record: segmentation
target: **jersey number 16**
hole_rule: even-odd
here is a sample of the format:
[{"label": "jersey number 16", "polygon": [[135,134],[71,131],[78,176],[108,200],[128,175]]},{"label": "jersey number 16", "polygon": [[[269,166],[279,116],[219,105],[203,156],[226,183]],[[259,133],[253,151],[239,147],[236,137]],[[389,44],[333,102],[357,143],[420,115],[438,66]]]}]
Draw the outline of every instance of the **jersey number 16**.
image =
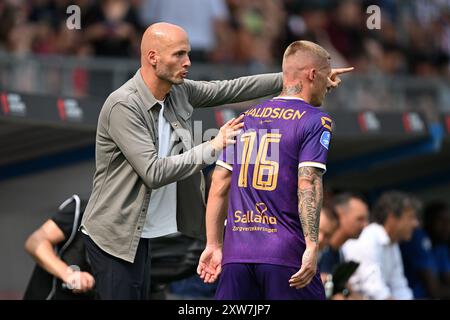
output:
[{"label": "jersey number 16", "polygon": [[[262,136],[255,162],[252,185],[254,189],[269,191],[276,190],[277,185],[279,165],[276,161],[268,160],[267,157],[268,148],[270,143],[279,143],[282,135],[278,133],[267,133]],[[247,132],[241,136],[241,140],[244,144],[242,154],[242,163],[239,175],[238,184],[239,187],[247,187],[248,183],[248,172],[251,155],[253,150],[256,138],[256,132]],[[264,181],[264,174],[268,176]]]}]

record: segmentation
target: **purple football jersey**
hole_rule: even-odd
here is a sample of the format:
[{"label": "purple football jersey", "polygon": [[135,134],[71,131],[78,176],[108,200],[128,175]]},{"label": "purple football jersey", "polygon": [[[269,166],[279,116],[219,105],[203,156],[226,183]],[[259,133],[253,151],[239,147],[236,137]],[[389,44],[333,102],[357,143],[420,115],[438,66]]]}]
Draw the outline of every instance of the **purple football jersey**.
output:
[{"label": "purple football jersey", "polygon": [[326,170],[326,159],[331,137],[331,119],[327,114],[300,99],[274,98],[249,109],[245,112],[243,133],[237,137],[237,143],[225,149],[216,163],[232,171],[232,176],[223,252],[223,264],[232,263],[264,263],[296,267],[300,267],[302,255],[305,249],[305,243],[298,212],[298,167],[303,166],[312,166]]}]

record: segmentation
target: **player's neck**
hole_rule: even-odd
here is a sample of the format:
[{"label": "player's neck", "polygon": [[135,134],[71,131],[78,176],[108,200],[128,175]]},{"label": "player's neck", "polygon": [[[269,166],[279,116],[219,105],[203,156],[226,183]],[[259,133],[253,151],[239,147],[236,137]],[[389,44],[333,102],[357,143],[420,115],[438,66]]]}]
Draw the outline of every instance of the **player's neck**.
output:
[{"label": "player's neck", "polygon": [[280,94],[280,95],[275,98],[290,99],[299,99],[305,101],[305,102],[310,104],[311,96],[303,92],[296,94],[290,93],[283,90]]}]

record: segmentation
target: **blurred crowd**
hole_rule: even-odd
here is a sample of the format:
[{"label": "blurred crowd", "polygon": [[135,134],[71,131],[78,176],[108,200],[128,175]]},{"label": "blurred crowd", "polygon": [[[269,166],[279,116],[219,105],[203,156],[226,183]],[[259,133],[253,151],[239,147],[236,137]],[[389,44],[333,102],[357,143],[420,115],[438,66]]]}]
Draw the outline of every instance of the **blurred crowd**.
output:
[{"label": "blurred crowd", "polygon": [[442,202],[429,202],[424,205],[419,199],[410,194],[395,190],[383,192],[369,207],[369,202],[360,194],[349,192],[330,193],[324,200],[325,205],[321,213],[319,232],[319,244],[320,248],[319,267],[327,292],[328,299],[372,299],[376,300],[393,299],[407,300],[412,299],[450,299],[450,257],[449,253],[450,229],[450,211],[448,205]]},{"label": "blurred crowd", "polygon": [[[75,0],[6,0],[0,2],[0,50],[21,53],[103,56],[128,57],[137,57],[139,53],[139,43],[141,34],[149,24],[160,21],[176,23],[189,32],[192,48],[191,60],[252,65],[279,65],[284,48],[293,40],[302,39],[316,41],[330,51],[336,64],[356,66],[356,73],[379,72],[391,74],[414,74],[423,77],[449,74],[450,34],[450,0],[341,0],[166,0],[162,1],[152,0]],[[71,3],[81,8],[81,30],[69,30],[65,24],[71,13],[65,11]],[[370,14],[365,12],[369,5],[378,5],[381,10],[381,30],[371,30],[366,26]]]},{"label": "blurred crowd", "polygon": [[[138,63],[141,35],[149,24],[162,21],[178,24],[188,32],[192,50],[190,54],[194,69],[201,63],[212,63],[217,69],[190,75],[195,80],[206,80],[230,78],[249,73],[253,74],[279,70],[284,49],[293,41],[301,39],[317,42],[329,51],[332,57],[332,66],[354,66],[355,70],[345,81],[344,87],[331,93],[324,106],[330,112],[337,110],[376,111],[402,111],[423,112],[430,122],[438,121],[440,110],[450,110],[450,0],[201,0],[2,0],[0,4],[0,52],[14,53],[17,59],[24,57],[25,61],[4,59],[0,61],[4,72],[0,73],[0,85],[10,90],[25,92],[56,93],[73,96],[105,96],[123,82],[119,78],[129,79],[128,72],[134,73],[134,67],[112,65],[103,59],[100,64],[90,60],[97,68],[76,67],[72,64],[65,65],[63,61],[45,67],[27,60],[27,54],[46,57],[57,55],[77,57],[108,57],[125,58]],[[80,10],[80,28],[71,30],[66,24],[74,21],[73,10],[66,9],[75,4]],[[241,68],[242,72],[234,73],[225,67],[227,72],[220,71],[220,66],[230,66]],[[376,4],[380,14],[367,8]],[[378,24],[380,29],[368,28]]]}]

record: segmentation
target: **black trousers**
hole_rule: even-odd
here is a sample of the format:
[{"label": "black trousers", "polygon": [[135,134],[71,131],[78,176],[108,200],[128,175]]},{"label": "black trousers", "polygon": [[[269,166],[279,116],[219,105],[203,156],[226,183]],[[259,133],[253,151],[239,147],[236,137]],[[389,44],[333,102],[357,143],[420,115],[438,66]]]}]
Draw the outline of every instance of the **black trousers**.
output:
[{"label": "black trousers", "polygon": [[83,240],[84,240],[88,258],[90,261],[92,271],[95,281],[95,289],[99,298],[105,300],[148,300],[150,297],[150,267],[151,263],[149,239],[141,239],[138,246],[134,264],[108,254],[96,245],[89,236],[83,234]]}]

